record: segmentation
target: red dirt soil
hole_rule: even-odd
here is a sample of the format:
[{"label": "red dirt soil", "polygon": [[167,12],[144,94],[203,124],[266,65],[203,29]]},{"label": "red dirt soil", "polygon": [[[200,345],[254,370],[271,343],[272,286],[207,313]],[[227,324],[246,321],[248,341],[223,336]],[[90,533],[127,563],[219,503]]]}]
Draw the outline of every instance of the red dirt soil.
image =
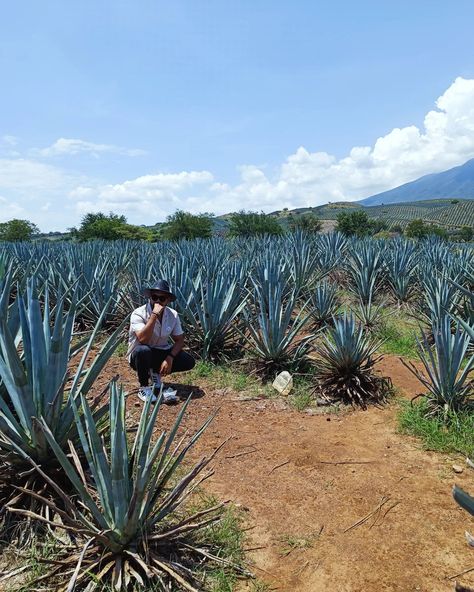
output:
[{"label": "red dirt soil", "polygon": [[[464,531],[473,527],[469,516],[454,503],[450,491],[455,482],[472,492],[474,473],[466,465],[462,474],[453,474],[452,463],[463,464],[463,459],[423,451],[417,441],[396,432],[396,404],[335,415],[302,413],[291,409],[283,399],[239,400],[239,393],[207,389],[203,378],[199,385],[205,395],[191,402],[184,421],[185,428],[194,430],[219,407],[219,414],[198,443],[193,454],[195,458],[207,454],[228,438],[232,438],[220,452],[214,463],[215,473],[205,487],[222,499],[229,499],[246,510],[247,548],[262,547],[247,554],[256,575],[274,590],[297,592],[330,591],[345,592],[416,591],[432,592],[453,590],[454,583],[447,578],[474,566],[474,555],[465,542]],[[421,391],[421,385],[396,357],[386,356],[379,364],[379,371],[390,377],[402,396],[410,397]],[[107,375],[120,374],[126,390],[136,389],[135,377],[124,358],[113,358],[107,368]],[[159,416],[159,429],[172,423],[179,407],[165,407]],[[130,425],[138,418],[142,403],[132,394],[128,410]],[[459,578],[465,585],[474,584],[473,572]],[[354,524],[372,512],[372,516],[358,526]],[[289,536],[295,541],[294,549],[289,543]],[[180,390],[184,394],[189,387]]]}]

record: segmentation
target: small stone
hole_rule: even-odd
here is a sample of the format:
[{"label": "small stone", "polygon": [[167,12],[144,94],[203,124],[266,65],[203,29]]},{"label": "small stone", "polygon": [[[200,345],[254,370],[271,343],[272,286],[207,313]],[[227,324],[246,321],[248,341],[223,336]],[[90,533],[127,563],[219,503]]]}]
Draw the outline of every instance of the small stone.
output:
[{"label": "small stone", "polygon": [[453,471],[458,474],[462,473],[463,472],[463,468],[461,466],[454,464],[452,466]]}]

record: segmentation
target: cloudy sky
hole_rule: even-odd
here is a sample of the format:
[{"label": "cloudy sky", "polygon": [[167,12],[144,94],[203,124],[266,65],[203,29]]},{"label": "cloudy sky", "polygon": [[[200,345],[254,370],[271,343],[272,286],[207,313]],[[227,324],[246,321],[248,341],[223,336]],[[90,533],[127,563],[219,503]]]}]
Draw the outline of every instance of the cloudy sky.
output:
[{"label": "cloudy sky", "polygon": [[381,2],[374,0],[320,2],[275,0],[84,0],[80,2],[20,0],[3,4],[0,22],[0,221],[23,217],[36,223],[42,231],[63,230],[79,223],[85,212],[97,211],[123,213],[132,224],[150,224],[161,221],[178,208],[189,211],[223,213],[241,209],[270,211],[342,200],[357,200],[427,174],[444,170],[474,157],[474,4],[473,0]]}]

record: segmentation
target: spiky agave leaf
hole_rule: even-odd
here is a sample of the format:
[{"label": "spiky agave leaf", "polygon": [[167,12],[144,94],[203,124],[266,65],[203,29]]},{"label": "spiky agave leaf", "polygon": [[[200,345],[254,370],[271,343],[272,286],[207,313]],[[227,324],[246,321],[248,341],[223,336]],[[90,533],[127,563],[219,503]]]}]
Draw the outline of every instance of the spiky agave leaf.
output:
[{"label": "spiky agave leaf", "polygon": [[[56,303],[54,319],[50,316],[47,291],[43,311],[37,295],[34,280],[29,280],[26,298],[17,297],[21,331],[21,340],[19,348],[5,318],[0,318],[0,376],[4,384],[4,391],[0,401],[0,461],[3,467],[0,477],[1,514],[5,507],[17,494],[13,487],[43,487],[44,483],[28,470],[30,466],[25,458],[30,457],[52,475],[58,475],[59,466],[43,433],[34,418],[42,418],[63,450],[67,450],[69,440],[75,441],[78,436],[73,407],[76,401],[87,394],[118,343],[121,327],[109,337],[91,363],[87,363],[100,323],[96,325],[70,383],[68,371],[72,353],[76,351],[71,345],[75,313],[74,305],[65,313],[63,309],[65,299],[61,299]],[[107,406],[99,407],[100,397],[96,397],[93,404],[94,417],[98,423],[107,413]]]},{"label": "spiky agave leaf", "polygon": [[423,321],[429,325],[433,326],[442,322],[446,315],[454,312],[459,302],[461,296],[455,282],[451,281],[447,278],[433,274],[431,270],[426,270],[423,278],[423,297],[418,306],[417,315]]},{"label": "spiky agave leaf", "polygon": [[384,268],[383,253],[379,245],[373,241],[366,240],[357,242],[351,252],[351,256],[347,264],[347,270],[351,280],[350,288],[358,297],[362,303],[366,303],[370,300],[374,301],[376,292],[379,288],[384,272]]},{"label": "spiky agave leaf", "polygon": [[249,343],[251,355],[262,365],[267,373],[289,365],[299,366],[304,360],[309,350],[310,343],[315,337],[317,333],[301,336],[300,331],[310,319],[310,314],[306,312],[305,305],[296,313],[297,293],[293,290],[285,301],[284,296],[284,288],[281,284],[269,285],[265,292],[259,284],[254,283],[254,313],[250,308],[243,311],[247,322],[245,337]]},{"label": "spiky agave leaf", "polygon": [[362,327],[358,327],[353,316],[346,313],[343,317],[334,320],[334,325],[324,337],[322,343],[315,348],[319,357],[317,361],[317,377],[319,381],[317,391],[329,400],[340,400],[354,404],[358,404],[365,408],[369,401],[381,402],[385,399],[391,388],[390,380],[376,375],[374,371],[374,365],[379,358],[373,357],[381,344],[366,333]]},{"label": "spiky agave leaf", "polygon": [[[200,273],[190,287],[188,299],[183,311],[183,316],[191,330],[191,336],[204,360],[210,360],[217,356],[224,356],[226,348],[236,332],[234,322],[246,304],[247,295],[243,293],[242,287],[235,278],[230,275],[226,269],[222,274],[211,281],[209,277]],[[182,291],[178,287],[178,292]]]},{"label": "spiky agave leaf", "polygon": [[454,500],[465,510],[473,516],[474,516],[474,498],[456,485],[453,488],[452,492]]},{"label": "spiky agave leaf", "polygon": [[387,261],[386,265],[388,276],[388,282],[393,293],[398,302],[407,302],[413,294],[416,284],[416,273],[418,265],[417,250],[416,245],[410,241],[400,239],[393,242],[392,248],[387,254]]},{"label": "spiky agave leaf", "polygon": [[337,293],[337,286],[327,281],[323,281],[315,287],[311,294],[309,311],[316,324],[316,326],[321,327],[329,323],[336,314],[339,304]]},{"label": "spiky agave leaf", "polygon": [[370,295],[368,302],[359,301],[358,307],[356,308],[354,312],[356,316],[360,321],[364,328],[368,330],[373,330],[382,320],[384,316],[388,316],[389,313],[384,312],[385,301],[379,302],[378,304],[374,304]]},{"label": "spiky agave leaf", "polygon": [[466,406],[470,402],[474,388],[474,381],[472,374],[474,367],[474,356],[468,354],[471,341],[471,335],[464,324],[466,330],[462,330],[460,324],[456,323],[454,334],[451,329],[451,319],[446,314],[432,329],[434,342],[432,346],[424,334],[421,339],[417,339],[417,347],[419,356],[426,373],[421,372],[413,363],[402,360],[403,364],[414,374],[427,390],[427,399],[435,411],[457,411]]},{"label": "spiky agave leaf", "polygon": [[[61,516],[65,528],[82,540],[81,547],[66,563],[72,576],[68,590],[83,587],[93,578],[103,583],[111,583],[115,590],[127,590],[131,581],[143,586],[147,581],[161,582],[164,590],[168,590],[171,582],[177,589],[200,590],[202,586],[193,570],[198,556],[202,560],[220,560],[198,543],[197,535],[220,518],[216,512],[222,505],[197,512],[190,516],[181,512],[184,503],[199,483],[208,477],[212,472],[203,473],[214,455],[204,458],[182,476],[176,478],[176,473],[188,452],[210,423],[212,417],[186,442],[182,439],[176,444],[176,437],[190,400],[185,403],[169,433],[162,432],[154,443],[152,437],[161,402],[161,396],[153,408],[150,399],[145,403],[132,446],[127,441],[125,426],[125,402],[123,392],[113,382],[110,392],[110,432],[106,442],[101,437],[85,397],[81,397],[82,415],[77,408],[76,413],[82,451],[94,484],[94,490],[85,480],[76,450],[72,447],[72,462],[57,443],[43,419],[38,423],[78,496],[79,505],[68,499],[68,513]],[[42,468],[32,461],[36,469],[42,474]]]}]

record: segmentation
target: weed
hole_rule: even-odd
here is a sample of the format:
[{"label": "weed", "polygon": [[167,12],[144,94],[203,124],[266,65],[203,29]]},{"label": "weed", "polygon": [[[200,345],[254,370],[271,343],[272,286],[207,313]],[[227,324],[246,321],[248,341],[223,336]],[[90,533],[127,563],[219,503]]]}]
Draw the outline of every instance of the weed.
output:
[{"label": "weed", "polygon": [[265,583],[260,580],[255,580],[257,581],[253,581],[251,585],[250,592],[270,592],[272,589],[269,584]]},{"label": "weed", "polygon": [[311,391],[301,391],[303,392],[298,392],[289,397],[289,401],[292,407],[299,411],[302,411],[311,406],[314,402],[314,397]]},{"label": "weed", "polygon": [[284,535],[280,537],[280,541],[283,545],[282,549],[281,554],[285,556],[289,555],[292,551],[297,550],[301,550],[303,551],[312,547],[314,543],[317,536],[313,534],[307,536]]},{"label": "weed", "polygon": [[457,452],[470,457],[474,456],[474,414],[467,412],[461,412],[435,415],[431,414],[426,399],[423,399],[419,402],[413,404],[407,401],[400,401],[399,426],[401,432],[416,436],[421,439],[424,449],[449,453]]},{"label": "weed", "polygon": [[211,376],[215,368],[213,364],[203,361],[198,361],[193,369],[188,374],[188,378],[196,377],[201,378]]},{"label": "weed", "polygon": [[114,357],[122,357],[126,355],[128,350],[128,344],[123,341],[118,344],[113,354]]},{"label": "weed", "polygon": [[401,315],[387,317],[376,331],[376,337],[384,341],[381,347],[381,353],[400,355],[409,358],[417,358],[418,355],[416,347],[416,336],[419,332],[413,324],[409,322]]}]

